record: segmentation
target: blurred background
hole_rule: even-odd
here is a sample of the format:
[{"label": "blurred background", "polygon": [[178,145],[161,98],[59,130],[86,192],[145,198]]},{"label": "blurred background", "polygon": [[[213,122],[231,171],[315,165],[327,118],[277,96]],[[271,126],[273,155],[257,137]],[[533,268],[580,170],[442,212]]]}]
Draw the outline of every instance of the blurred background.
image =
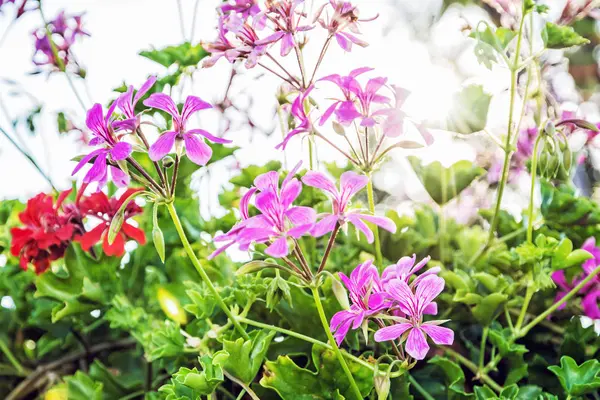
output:
[{"label": "blurred background", "polygon": [[[113,90],[126,83],[138,87],[151,74],[165,74],[165,67],[137,54],[142,50],[215,39],[218,1],[200,0],[81,0],[77,1],[43,0],[43,12],[49,20],[63,10],[68,14],[83,14],[82,26],[91,35],[80,40],[71,48],[87,78],[74,76],[70,84],[64,75],[33,64],[34,32],[42,23],[39,12],[26,12],[15,19],[19,7],[6,3],[0,15],[0,126],[46,170],[55,186],[63,190],[71,185],[72,158],[83,152],[85,133],[85,109],[96,103],[107,104],[119,95]],[[410,115],[435,127],[443,127],[437,122],[446,120],[453,107],[453,96],[466,84],[479,83],[492,98],[485,129],[500,137],[506,130],[509,72],[496,64],[490,69],[478,62],[473,50],[476,42],[467,35],[482,20],[510,26],[510,10],[517,2],[509,0],[465,1],[419,0],[381,0],[377,1],[357,1],[363,19],[378,16],[376,22],[362,24],[362,31],[370,46],[347,53],[333,45],[319,72],[323,75],[334,73],[346,74],[352,69],[363,66],[375,67],[374,76],[387,76],[389,81],[412,92],[404,108]],[[241,167],[277,158],[288,166],[307,156],[306,143],[298,141],[284,152],[271,151],[281,140],[281,128],[278,122],[276,93],[279,81],[256,68],[251,70],[222,61],[211,69],[192,68],[184,76],[183,89],[174,96],[182,100],[191,93],[222,107],[202,113],[198,126],[232,139],[239,148],[234,162],[215,164],[199,173],[194,186],[209,200],[202,203],[203,213],[218,213],[218,189]],[[377,174],[375,182],[380,198],[403,212],[410,212],[412,201],[430,201],[406,159],[406,155],[417,155],[426,163],[439,159],[446,167],[459,160],[475,161],[484,168],[492,170],[497,167],[497,149],[483,133],[466,136],[441,129],[432,129],[435,139],[433,146],[418,150],[396,150]],[[543,72],[553,95],[563,109],[572,111],[594,123],[599,122],[597,24],[592,13],[575,24],[576,30],[592,41],[575,52],[551,51]],[[49,190],[49,185],[28,161],[4,136],[0,136],[0,198],[18,198],[24,200],[39,192]],[[480,180],[446,210],[463,220],[471,217],[463,210],[487,206],[493,193],[486,189],[495,182],[489,177]],[[504,206],[520,213],[521,182],[529,181],[525,173],[512,179]],[[589,190],[594,182],[595,146],[591,145],[581,166],[584,190]],[[548,0],[548,20],[559,20],[573,1]],[[319,146],[317,156],[320,161],[344,163],[337,153],[324,144]],[[309,63],[318,58],[319,45],[307,46]],[[81,97],[79,101],[68,84],[73,85]],[[574,138],[573,146],[583,146]],[[307,1],[305,7],[313,7],[312,1]],[[235,78],[228,84],[235,68]]]}]

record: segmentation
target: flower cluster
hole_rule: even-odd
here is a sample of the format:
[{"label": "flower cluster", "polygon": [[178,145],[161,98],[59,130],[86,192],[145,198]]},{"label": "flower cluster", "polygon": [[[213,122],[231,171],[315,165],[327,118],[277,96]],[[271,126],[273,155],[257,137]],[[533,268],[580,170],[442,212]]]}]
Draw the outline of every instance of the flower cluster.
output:
[{"label": "flower cluster", "polygon": [[[564,271],[557,271],[552,274],[552,278],[559,289],[557,293],[555,301],[559,301],[561,299],[583,280],[591,274],[600,264],[600,248],[596,246],[596,241],[594,237],[590,237],[584,243],[581,248],[594,256],[583,263],[582,267],[583,272],[574,278],[569,282],[566,277]],[[585,315],[593,319],[600,319],[600,276],[597,276],[592,279],[580,289],[579,294],[583,296],[581,300],[581,306]],[[557,309],[564,309],[567,304],[563,304]]]},{"label": "flower cluster", "polygon": [[63,71],[69,68],[79,75],[83,73],[72,52],[71,48],[78,38],[91,35],[83,29],[82,22],[82,14],[78,15],[67,15],[62,11],[51,21],[49,21],[47,26],[41,27],[33,32],[35,40],[35,52],[33,58],[34,65],[40,66],[51,65],[57,70]]},{"label": "flower cluster", "polygon": [[[294,241],[304,235],[320,237],[341,227],[345,228],[349,224],[354,225],[357,230],[364,233],[369,243],[373,243],[374,235],[366,223],[372,223],[391,232],[396,232],[396,225],[388,218],[371,215],[357,209],[349,209],[351,198],[366,186],[368,177],[349,171],[341,175],[339,190],[334,183],[321,172],[309,171],[304,175],[301,182],[294,177],[301,164],[299,163],[284,179],[280,190],[278,172],[271,171],[257,177],[252,188],[244,195],[240,203],[242,220],[227,233],[213,238],[216,243],[226,243],[211,255],[211,257],[218,255],[234,244],[238,244],[241,250],[247,250],[252,243],[269,243],[265,253],[273,257],[285,257],[290,253],[289,241]],[[332,212],[318,215],[312,208],[292,205],[302,191],[302,182],[307,185],[321,189],[332,198]],[[249,206],[252,196],[259,215],[249,217]]]},{"label": "flower cluster", "polygon": [[[26,209],[18,215],[23,227],[16,227],[11,229],[11,254],[19,258],[21,267],[26,270],[31,263],[36,273],[40,274],[46,271],[50,266],[51,262],[63,257],[68,246],[75,241],[80,242],[83,249],[89,251],[96,242],[102,241],[105,254],[112,256],[122,256],[124,252],[124,241],[129,238],[135,240],[141,244],[145,243],[145,233],[126,221],[132,217],[141,213],[141,208],[132,201],[126,206],[123,223],[116,235],[115,241],[110,245],[107,238],[109,225],[123,202],[131,196],[132,190],[127,191],[118,199],[110,199],[102,192],[95,193],[87,197],[79,195],[75,202],[66,202],[71,190],[59,193],[56,203],[50,195],[42,193],[28,200]],[[84,222],[87,216],[88,223],[97,218],[102,222],[87,232]]]},{"label": "flower cluster", "polygon": [[[403,344],[407,354],[417,360],[424,359],[430,348],[427,342],[427,336],[437,345],[452,345],[454,338],[454,333],[451,329],[440,326],[445,320],[424,321],[424,315],[437,315],[437,304],[434,300],[443,290],[445,283],[443,279],[437,275],[440,267],[431,268],[419,275],[415,274],[429,262],[429,256],[415,265],[416,255],[412,257],[403,257],[397,263],[387,267],[380,276],[376,267],[369,261],[359,265],[353,270],[349,277],[339,272],[340,278],[348,290],[351,303],[350,308],[336,313],[331,320],[331,329],[338,343],[342,342],[350,329],[366,328],[369,321],[375,322],[379,328],[373,338],[379,342],[399,339],[399,343]],[[388,320],[394,321],[392,325],[385,325]]]},{"label": "flower cluster", "polygon": [[233,0],[225,3],[219,7],[220,15],[218,27],[218,39],[203,45],[212,55],[204,61],[204,66],[212,66],[222,57],[233,63],[238,60],[245,60],[248,68],[256,66],[262,56],[272,57],[268,52],[269,48],[279,44],[281,57],[285,57],[294,49],[298,50],[303,44],[297,34],[313,29],[318,24],[328,32],[330,39],[334,37],[342,49],[350,52],[353,43],[363,47],[368,44],[356,36],[359,32],[358,24],[360,20],[357,8],[348,1],[330,0],[320,7],[314,16],[308,16],[304,9],[304,0],[271,0],[264,2],[253,0]]}]

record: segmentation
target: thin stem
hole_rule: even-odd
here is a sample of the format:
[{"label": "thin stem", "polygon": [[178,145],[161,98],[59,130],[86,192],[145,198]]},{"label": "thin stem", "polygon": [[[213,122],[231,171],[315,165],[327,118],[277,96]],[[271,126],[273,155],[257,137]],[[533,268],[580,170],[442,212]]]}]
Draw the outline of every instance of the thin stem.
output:
[{"label": "thin stem", "polygon": [[483,132],[488,135],[493,142],[506,152],[507,150],[504,145],[499,138],[492,133],[486,129],[483,129]]},{"label": "thin stem", "polygon": [[170,192],[170,197],[173,198],[175,194],[176,186],[177,182],[178,172],[180,164],[180,158],[179,154],[176,154],[174,168],[173,166],[173,171],[171,179]]},{"label": "thin stem", "polygon": [[361,400],[364,399],[342,354],[331,332],[320,298],[318,287],[311,287],[313,296],[322,325],[330,343],[331,347],[336,355],[339,363],[349,381],[352,390],[357,400]]},{"label": "thin stem", "polygon": [[299,47],[296,40],[294,40],[296,43],[294,47],[295,52],[298,63],[300,69],[302,82],[302,88],[306,88],[307,87],[306,82],[306,76],[304,62],[302,54],[302,52]]},{"label": "thin stem", "polygon": [[319,132],[315,132],[315,135],[325,141],[343,155],[350,161],[357,166],[359,165],[359,162],[351,156],[348,153],[341,149],[336,145]]},{"label": "thin stem", "polygon": [[334,244],[338,233],[339,231],[340,226],[339,222],[337,222],[333,231],[330,237],[323,257],[317,271],[317,274],[321,272],[324,268]]},{"label": "thin stem", "polygon": [[442,263],[445,263],[446,237],[447,226],[443,205],[447,202],[448,196],[447,190],[448,186],[448,178],[446,169],[441,169],[441,188],[442,202],[439,206],[439,258]]},{"label": "thin stem", "polygon": [[488,334],[489,332],[489,326],[485,326],[483,329],[482,333],[482,337],[480,347],[479,361],[479,365],[478,369],[481,370],[483,369],[485,361],[485,352]]},{"label": "thin stem", "polygon": [[230,374],[225,370],[223,370],[224,375],[229,379],[237,384],[242,387],[253,400],[260,400],[260,399],[252,389],[246,384],[242,381],[238,379]]},{"label": "thin stem", "polygon": [[308,143],[309,161],[309,170],[312,171],[314,170],[313,157],[313,141],[311,135],[309,135],[308,139]]},{"label": "thin stem", "polygon": [[[158,174],[162,184],[164,185],[167,183],[165,177],[161,168],[158,162],[159,161],[153,161],[153,163]],[[138,127],[136,131],[136,133],[138,136],[142,141],[146,149],[150,149],[150,145],[145,135],[139,127]]]},{"label": "thin stem", "polygon": [[318,69],[326,53],[330,43],[333,37],[333,35],[329,35],[326,40],[322,48],[318,59],[314,69],[310,80],[309,85],[313,83]]},{"label": "thin stem", "polygon": [[167,196],[163,189],[145,170],[132,156],[129,156],[126,160],[151,184],[158,192],[160,194],[163,196]]},{"label": "thin stem", "polygon": [[528,276],[527,280],[531,283],[527,286],[526,293],[522,307],[515,326],[515,332],[519,331],[524,321],[531,300],[535,292],[535,288],[532,281],[531,276]]},{"label": "thin stem", "polygon": [[534,145],[531,164],[531,180],[530,195],[528,213],[527,240],[529,243],[533,243],[533,225],[534,203],[535,183],[537,171],[537,164],[539,156],[538,151],[539,145],[541,142],[543,135],[539,133]]},{"label": "thin stem", "polygon": [[545,311],[523,328],[521,330],[519,333],[519,337],[525,336],[529,331],[539,323],[544,320],[557,309],[563,304],[580,291],[586,284],[597,276],[600,272],[600,265],[592,271],[592,272],[561,299],[555,303]]},{"label": "thin stem", "polygon": [[268,71],[275,75],[281,79],[287,82],[291,85],[297,88],[299,87],[296,84],[290,80],[286,78],[269,67],[268,68],[265,64],[258,62],[258,65],[262,67]]},{"label": "thin stem", "polygon": [[477,366],[471,361],[459,353],[447,347],[444,347],[443,350],[449,355],[455,358],[462,364],[470,370],[477,376],[485,383],[498,393],[502,391],[502,387],[491,378],[487,374],[483,372],[478,370]]},{"label": "thin stem", "polygon": [[85,113],[86,113],[88,109],[86,105],[81,96],[77,90],[73,81],[70,74],[65,70],[66,71],[63,71],[68,83],[84,112]]},{"label": "thin stem", "polygon": [[19,146],[16,142],[4,129],[0,127],[0,133],[22,154],[35,168],[48,183],[52,188],[53,190],[58,191],[51,179],[40,167],[32,156]]},{"label": "thin stem", "polygon": [[409,381],[415,388],[424,399],[429,400],[435,400],[435,398],[428,393],[417,381],[412,375],[408,374],[408,377]]},{"label": "thin stem", "polygon": [[[372,224],[373,228],[374,236],[374,243],[376,258],[377,266],[382,267],[383,258],[382,254],[378,228],[377,225]],[[372,175],[368,174],[367,192],[368,196],[369,209],[372,215],[375,215],[374,190],[373,186]]]},{"label": "thin stem", "polygon": [[177,7],[178,11],[179,23],[183,40],[185,41],[186,39],[185,28],[184,24],[183,11],[181,0],[177,0]]},{"label": "thin stem", "polygon": [[229,308],[225,303],[201,264],[194,252],[188,240],[174,206],[173,201],[166,204],[169,212],[179,236],[189,258],[211,293],[215,298],[219,306],[233,324],[236,329],[244,339],[248,340],[249,336],[248,335],[235,318]]},{"label": "thin stem", "polygon": [[193,14],[191,29],[190,36],[190,42],[193,42],[195,34],[195,30],[197,17],[200,0],[196,0],[195,2]]},{"label": "thin stem", "polygon": [[28,372],[27,371],[13,354],[10,349],[2,339],[0,339],[0,350],[6,357],[11,364],[12,364],[19,374],[24,374],[22,373]]},{"label": "thin stem", "polygon": [[285,72],[292,81],[295,82],[297,87],[300,88],[301,84],[299,80],[295,77],[289,73],[289,72],[282,64],[278,62],[276,58],[274,57],[269,53],[266,53],[267,57],[273,61],[283,72]]}]

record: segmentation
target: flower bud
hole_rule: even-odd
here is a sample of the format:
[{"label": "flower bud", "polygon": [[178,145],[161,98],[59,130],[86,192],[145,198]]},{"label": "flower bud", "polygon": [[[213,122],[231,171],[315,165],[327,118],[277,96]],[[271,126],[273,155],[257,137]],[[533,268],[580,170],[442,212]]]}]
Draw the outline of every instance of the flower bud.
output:
[{"label": "flower bud", "polygon": [[152,231],[152,236],[154,245],[157,252],[160,258],[163,263],[165,262],[165,249],[164,236],[161,230],[161,229],[156,226],[155,226]]},{"label": "flower bud", "polygon": [[170,156],[166,156],[162,159],[162,163],[163,167],[168,169],[174,166],[175,160]]},{"label": "flower bud", "polygon": [[350,306],[346,289],[338,279],[332,279],[332,290],[337,300],[343,309],[348,309],[351,307]]},{"label": "flower bud", "polygon": [[117,235],[120,231],[122,227],[124,220],[124,209],[116,213],[111,221],[108,233],[108,241],[109,245],[112,245]]},{"label": "flower bud", "polygon": [[549,136],[554,136],[556,132],[555,126],[553,122],[551,121],[547,121],[544,128],[544,133]]},{"label": "flower bud", "polygon": [[387,400],[389,393],[391,384],[389,374],[384,375],[377,373],[374,377],[374,384],[377,394],[378,400]]}]

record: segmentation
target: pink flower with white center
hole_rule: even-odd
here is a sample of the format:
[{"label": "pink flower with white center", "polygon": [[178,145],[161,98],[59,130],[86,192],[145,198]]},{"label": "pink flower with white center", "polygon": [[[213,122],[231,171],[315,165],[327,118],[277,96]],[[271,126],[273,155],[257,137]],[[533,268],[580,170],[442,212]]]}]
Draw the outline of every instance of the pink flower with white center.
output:
[{"label": "pink flower with white center", "polygon": [[404,280],[396,279],[390,281],[386,290],[401,312],[405,314],[407,318],[399,318],[400,323],[379,329],[374,336],[375,341],[380,342],[401,338],[401,342],[406,341],[405,349],[408,354],[417,360],[424,359],[430,348],[427,342],[427,336],[437,345],[451,345],[454,340],[454,333],[451,329],[438,326],[447,321],[441,320],[423,322],[423,315],[432,302],[442,291],[445,283],[443,279],[435,275],[428,275],[419,282],[413,290]]},{"label": "pink flower with white center", "polygon": [[390,218],[361,213],[360,210],[349,210],[349,204],[352,197],[367,185],[368,181],[367,177],[351,171],[344,172],[341,177],[339,191],[335,183],[323,174],[315,171],[308,171],[301,180],[307,185],[321,189],[331,196],[333,205],[333,212],[320,215],[320,220],[315,225],[311,232],[313,236],[319,237],[333,231],[338,223],[341,227],[347,222],[353,225],[366,236],[368,242],[372,243],[374,239],[373,233],[364,221],[372,223],[392,233],[396,233],[396,225]]},{"label": "pink flower with white center", "polygon": [[[119,137],[115,135],[112,126],[112,115],[117,103],[114,101],[104,117],[101,104],[96,104],[87,112],[86,124],[93,136],[89,143],[91,146],[101,145],[104,147],[93,151],[81,159],[73,171],[72,176],[80,170],[93,159],[95,158],[92,166],[84,177],[83,182],[86,183],[98,182],[98,189],[100,189],[107,183],[109,172],[112,176],[113,182],[119,187],[124,187],[128,185],[130,180],[129,176],[113,163],[125,160],[132,152],[132,148],[131,144],[125,142],[119,141]],[[113,164],[109,166],[109,161]]]},{"label": "pink flower with white center", "polygon": [[[279,189],[279,174],[275,171],[268,172],[257,177],[254,182],[255,186],[242,198],[241,205],[242,220],[227,233],[214,238],[215,242],[226,242],[225,246],[218,249],[210,256],[212,258],[234,244],[238,244],[241,250],[247,250],[252,243],[269,243],[265,253],[273,257],[279,258],[287,256],[290,252],[288,238],[296,239],[310,233],[316,218],[316,213],[312,208],[292,205],[299,195],[302,189],[302,184],[294,176],[300,166],[300,162],[287,176]],[[248,206],[253,195],[255,199],[255,206],[261,214],[249,218]]]},{"label": "pink flower with white center", "polygon": [[381,291],[381,285],[377,268],[373,265],[371,260],[358,265],[352,272],[349,277],[340,272],[339,276],[349,293],[350,299],[352,302],[350,309],[339,311],[331,318],[330,327],[334,337],[339,345],[345,338],[350,328],[354,329],[358,329],[368,317],[377,313],[386,307],[385,299],[387,295]]},{"label": "pink flower with white center", "polygon": [[139,100],[147,93],[157,80],[156,76],[152,76],[144,83],[136,93],[134,97],[133,92],[133,86],[129,86],[128,90],[119,97],[116,102],[119,109],[124,115],[125,119],[123,120],[114,121],[112,125],[117,130],[125,130],[134,131],[140,126],[140,115],[135,115],[135,108]]},{"label": "pink flower with white center", "polygon": [[276,149],[280,149],[284,150],[290,139],[299,134],[310,132],[312,128],[312,124],[308,115],[305,110],[305,102],[314,87],[312,84],[304,92],[300,92],[292,104],[291,109],[291,114],[298,122],[295,128],[286,135],[283,141],[276,146]]},{"label": "pink flower with white center", "polygon": [[[327,30],[329,34],[335,36],[337,42],[344,51],[350,52],[353,44],[363,47],[368,46],[368,43],[360,39],[355,35],[360,34],[358,27],[358,22],[363,21],[371,21],[377,18],[377,14],[374,18],[361,20],[358,16],[358,8],[347,1],[333,0],[329,0],[329,2],[322,5],[315,15],[315,18],[323,28]],[[330,17],[327,9],[329,5],[333,9],[333,13]],[[325,9],[325,18],[321,17]],[[346,31],[352,32],[352,34],[347,32]]]},{"label": "pink flower with white center", "polygon": [[164,111],[172,116],[173,130],[164,132],[155,143],[150,146],[149,153],[149,157],[154,161],[158,161],[167,155],[172,149],[176,141],[184,141],[187,156],[193,162],[199,165],[206,165],[212,154],[212,149],[204,141],[200,136],[207,139],[212,142],[223,144],[232,142],[229,140],[217,137],[202,129],[195,129],[187,130],[186,125],[192,115],[201,110],[213,107],[208,103],[195,96],[188,96],[180,113],[175,103],[168,95],[161,93],[154,93],[148,99],[144,101],[144,105]]}]

